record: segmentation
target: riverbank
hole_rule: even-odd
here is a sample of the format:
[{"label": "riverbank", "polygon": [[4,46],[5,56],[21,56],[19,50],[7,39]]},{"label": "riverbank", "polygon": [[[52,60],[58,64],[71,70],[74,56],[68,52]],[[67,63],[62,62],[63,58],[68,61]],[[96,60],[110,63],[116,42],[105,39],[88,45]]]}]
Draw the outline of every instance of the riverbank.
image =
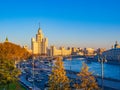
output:
[{"label": "riverbank", "polygon": [[[120,80],[111,78],[104,77],[103,79],[112,81],[119,82],[120,82]],[[72,71],[70,70],[66,70],[66,72],[70,72],[69,73],[77,75],[79,72]],[[94,75],[95,77],[96,78],[102,79],[101,78],[101,76]]]},{"label": "riverbank", "polygon": [[[117,65],[120,65],[120,61],[114,60],[107,60],[107,58],[105,63]],[[84,58],[89,62],[98,62],[98,59],[96,58]]]},{"label": "riverbank", "polygon": [[[104,90],[120,90],[120,80],[113,79],[109,78],[104,78],[104,84],[103,82]],[[77,80],[80,78],[76,75],[80,72],[69,71],[71,70],[66,70],[66,73],[69,78],[74,80],[78,79]],[[95,76],[97,82],[100,87],[101,87],[101,77]]]},{"label": "riverbank", "polygon": [[[64,57],[63,60],[70,59],[72,59],[83,58],[87,60],[87,62],[98,62],[98,58],[94,57],[88,57],[77,55],[76,56],[72,56]],[[106,60],[108,62],[105,62],[109,64],[120,65],[120,61],[114,60]]]}]

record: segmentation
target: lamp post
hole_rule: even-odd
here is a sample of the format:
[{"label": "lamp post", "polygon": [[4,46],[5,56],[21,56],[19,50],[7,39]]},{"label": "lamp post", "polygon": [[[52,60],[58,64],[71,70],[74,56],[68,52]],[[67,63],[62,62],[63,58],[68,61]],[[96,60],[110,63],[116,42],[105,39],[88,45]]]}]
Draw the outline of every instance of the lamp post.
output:
[{"label": "lamp post", "polygon": [[[120,55],[118,55],[118,64],[120,67]],[[118,75],[120,75],[120,69],[119,67],[119,71]]]},{"label": "lamp post", "polygon": [[106,58],[107,57],[103,55],[99,55],[98,60],[99,63],[100,61],[101,65],[101,80],[102,90],[104,90],[104,85],[103,87],[104,81],[104,63],[107,62]]},{"label": "lamp post", "polygon": [[71,58],[70,60],[70,72],[71,70]]},{"label": "lamp post", "polygon": [[32,61],[33,59],[32,64],[32,65],[33,77],[33,90],[34,90],[34,55]]},{"label": "lamp post", "polygon": [[72,69],[71,64],[72,64],[71,61],[71,59],[72,61],[71,56],[67,59],[70,60],[70,79],[71,77],[71,73],[72,75],[71,69],[72,71],[71,67]]}]

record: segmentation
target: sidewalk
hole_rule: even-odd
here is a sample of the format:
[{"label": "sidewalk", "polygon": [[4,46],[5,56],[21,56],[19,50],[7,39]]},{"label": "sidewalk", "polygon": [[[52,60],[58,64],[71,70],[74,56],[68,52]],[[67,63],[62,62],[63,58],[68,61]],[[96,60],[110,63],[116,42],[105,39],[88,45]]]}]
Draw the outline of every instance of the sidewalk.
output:
[{"label": "sidewalk", "polygon": [[[109,87],[117,90],[120,90],[120,82],[115,81],[107,80],[104,79],[103,84],[105,87]],[[101,79],[99,78],[96,79],[99,81],[97,81],[100,86],[101,86]]]},{"label": "sidewalk", "polygon": [[[120,90],[120,82],[118,81],[109,80],[107,79],[108,80],[104,79],[103,85],[105,86],[103,87],[108,87],[112,89],[110,90],[115,90],[113,89],[117,90]],[[74,73],[70,72],[69,74],[67,71],[67,75],[70,79],[71,78],[75,79],[79,77]],[[97,78],[98,85],[101,86],[101,78]]]}]

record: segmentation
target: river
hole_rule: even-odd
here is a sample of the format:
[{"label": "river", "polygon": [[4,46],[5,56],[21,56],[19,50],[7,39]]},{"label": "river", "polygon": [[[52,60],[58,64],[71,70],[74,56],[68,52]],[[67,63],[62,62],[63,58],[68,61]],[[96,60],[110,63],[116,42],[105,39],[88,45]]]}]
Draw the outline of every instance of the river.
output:
[{"label": "river", "polygon": [[[118,65],[112,64],[104,63],[104,77],[114,79],[120,80],[120,64]],[[82,62],[85,62],[87,60],[84,58],[72,58],[72,60],[69,60],[65,59],[64,62],[64,66],[66,70],[70,70],[70,66],[71,68],[71,70],[76,72],[80,72],[80,70],[82,66]],[[90,63],[85,63],[88,65],[89,69],[89,71],[93,72],[94,76],[95,75],[101,76],[101,64],[98,62],[88,62]]]}]

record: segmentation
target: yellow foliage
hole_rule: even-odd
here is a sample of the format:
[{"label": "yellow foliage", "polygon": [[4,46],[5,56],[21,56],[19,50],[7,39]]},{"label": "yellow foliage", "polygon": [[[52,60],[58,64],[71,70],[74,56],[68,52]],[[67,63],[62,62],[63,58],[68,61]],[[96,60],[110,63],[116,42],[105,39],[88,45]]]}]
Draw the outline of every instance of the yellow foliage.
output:
[{"label": "yellow foliage", "polygon": [[81,70],[79,74],[78,73],[79,78],[80,76],[81,82],[80,84],[75,84],[75,86],[74,84],[75,88],[79,89],[90,90],[99,90],[99,88],[96,82],[95,78],[92,74],[92,73],[88,71],[89,69],[89,68],[84,62]]},{"label": "yellow foliage", "polygon": [[4,42],[6,43],[0,43],[0,59],[5,59],[12,60],[16,60],[25,59],[29,57],[30,55],[25,49],[20,47],[21,46],[8,42]]},{"label": "yellow foliage", "polygon": [[61,59],[61,57],[58,57],[52,70],[52,73],[49,78],[49,87],[50,85],[49,90],[70,90],[69,81],[69,80],[66,75],[66,73],[64,69],[63,63]]},{"label": "yellow foliage", "polygon": [[17,78],[21,73],[19,69],[15,68],[14,62],[12,61],[4,60],[0,59],[0,85],[4,85],[8,84],[17,80],[19,78]]}]

